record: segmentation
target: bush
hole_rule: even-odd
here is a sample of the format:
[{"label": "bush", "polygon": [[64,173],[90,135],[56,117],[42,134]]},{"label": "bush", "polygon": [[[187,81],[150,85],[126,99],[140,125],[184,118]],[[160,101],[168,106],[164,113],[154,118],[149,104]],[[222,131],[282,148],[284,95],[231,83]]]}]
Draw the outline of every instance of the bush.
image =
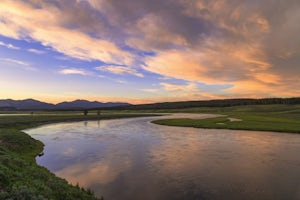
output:
[{"label": "bush", "polygon": [[36,194],[34,190],[30,188],[25,185],[13,185],[12,189],[10,193],[10,195],[8,199],[15,200],[37,200]]}]

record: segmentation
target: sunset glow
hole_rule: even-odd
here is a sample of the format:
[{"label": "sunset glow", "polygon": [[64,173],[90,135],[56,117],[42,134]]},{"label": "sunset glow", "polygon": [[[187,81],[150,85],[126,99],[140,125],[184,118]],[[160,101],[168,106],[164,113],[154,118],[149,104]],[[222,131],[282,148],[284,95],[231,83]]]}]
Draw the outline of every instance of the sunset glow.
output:
[{"label": "sunset glow", "polygon": [[293,97],[300,95],[300,1],[289,0],[285,1],[269,0],[265,1],[199,0],[125,0],[65,0],[61,1],[51,0],[0,0],[0,99],[21,99],[32,98],[53,103],[68,100],[82,99],[102,101],[126,101],[130,103],[148,103],[166,101],[197,100],[235,98]]}]

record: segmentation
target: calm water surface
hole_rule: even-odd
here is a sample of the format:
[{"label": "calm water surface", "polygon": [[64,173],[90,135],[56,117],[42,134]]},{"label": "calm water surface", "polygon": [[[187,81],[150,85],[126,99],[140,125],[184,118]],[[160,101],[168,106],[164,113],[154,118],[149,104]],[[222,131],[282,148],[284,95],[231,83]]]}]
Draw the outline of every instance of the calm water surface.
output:
[{"label": "calm water surface", "polygon": [[300,135],[280,133],[245,131],[199,129],[163,126],[151,124],[150,121],[160,117],[137,118],[52,124],[25,131],[45,144],[45,155],[37,158],[38,164],[46,167],[57,175],[66,179],[71,183],[90,188],[98,195],[103,195],[106,200],[166,200],[229,199],[300,200]]}]

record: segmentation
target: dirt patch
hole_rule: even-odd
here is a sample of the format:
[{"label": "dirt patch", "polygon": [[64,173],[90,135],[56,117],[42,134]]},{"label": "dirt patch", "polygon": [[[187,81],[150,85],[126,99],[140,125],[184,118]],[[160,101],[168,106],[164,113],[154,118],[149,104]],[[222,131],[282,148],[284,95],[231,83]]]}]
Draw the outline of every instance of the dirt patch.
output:
[{"label": "dirt patch", "polygon": [[229,122],[233,122],[242,121],[242,119],[232,118],[227,118],[231,121]]}]

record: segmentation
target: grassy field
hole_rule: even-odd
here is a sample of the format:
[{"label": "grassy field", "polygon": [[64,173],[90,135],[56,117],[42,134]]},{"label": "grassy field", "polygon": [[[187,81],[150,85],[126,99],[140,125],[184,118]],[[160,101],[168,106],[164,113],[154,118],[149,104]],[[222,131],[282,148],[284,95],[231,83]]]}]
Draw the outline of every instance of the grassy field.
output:
[{"label": "grassy field", "polygon": [[[220,117],[209,119],[173,119],[159,120],[153,121],[153,123],[163,125],[205,128],[229,129],[250,130],[273,131],[279,132],[283,132],[300,133],[300,105],[250,105],[246,106],[239,106],[219,108],[191,108],[187,109],[165,110],[160,110],[160,112],[165,112],[196,113],[209,113],[226,115],[226,117]],[[231,121],[227,118],[235,118],[243,120],[241,121]]]},{"label": "grassy field", "polygon": [[86,116],[72,112],[67,114],[57,113],[35,113],[32,115],[28,115],[0,116],[0,199],[25,200],[59,199],[66,200],[77,199],[88,200],[101,199],[96,197],[95,197],[92,191],[68,184],[67,181],[57,177],[45,168],[37,165],[35,161],[35,157],[42,152],[44,146],[41,142],[34,139],[22,131],[22,129],[28,128],[44,124],[59,122],[70,121],[95,120],[143,116],[149,116],[145,114],[128,114],[104,113],[100,116],[92,114]]}]

